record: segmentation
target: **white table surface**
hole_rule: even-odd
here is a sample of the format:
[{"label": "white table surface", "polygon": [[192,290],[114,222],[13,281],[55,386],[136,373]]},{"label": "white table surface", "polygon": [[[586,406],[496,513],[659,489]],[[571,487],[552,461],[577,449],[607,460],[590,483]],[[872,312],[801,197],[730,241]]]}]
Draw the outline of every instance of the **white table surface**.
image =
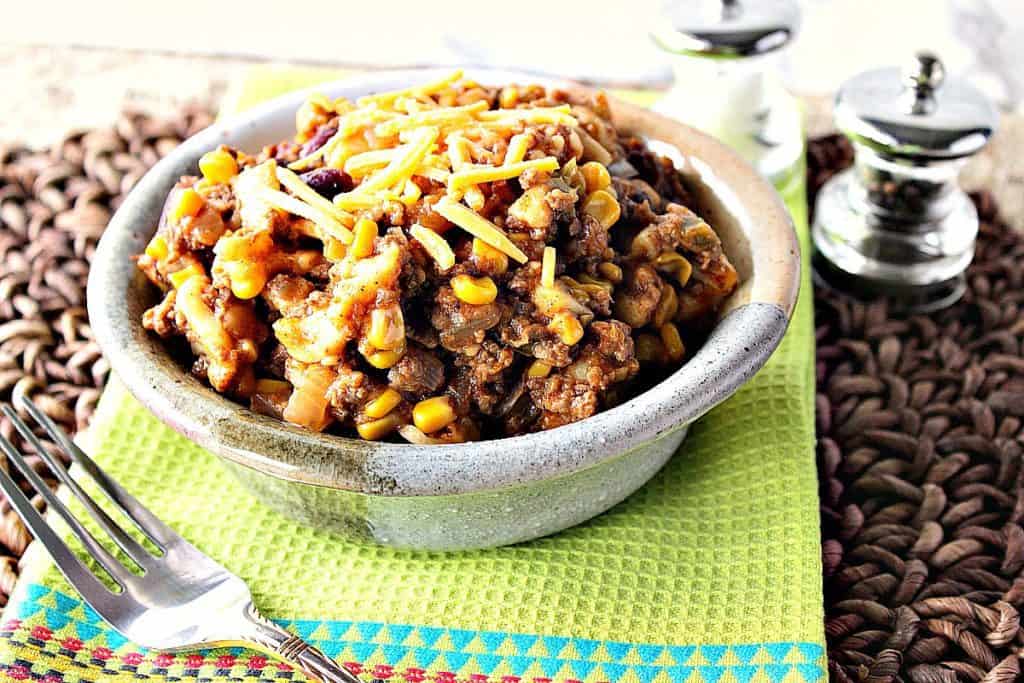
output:
[{"label": "white table surface", "polygon": [[[601,0],[523,0],[501,4],[477,0],[435,0],[427,5],[417,0],[305,0],[297,13],[295,3],[280,3],[180,0],[170,5],[104,0],[51,0],[5,7],[5,21],[0,22],[0,140],[21,140],[37,146],[51,144],[67,128],[108,125],[126,105],[160,111],[194,100],[215,106],[228,84],[255,62],[370,67],[463,63],[505,66],[614,84],[665,84],[671,75],[666,56],[653,49],[646,33],[656,20],[658,0],[605,1]],[[921,47],[939,51],[951,71],[988,90],[1009,109],[1024,96],[1024,0],[804,0],[804,26],[788,57],[787,84],[808,99],[811,135],[829,129],[829,96],[847,76],[872,66],[899,63]],[[1024,118],[1007,116],[994,144],[963,175],[969,187],[994,187],[1003,205],[1024,222]]]},{"label": "white table surface", "polygon": [[[670,73],[665,56],[652,45],[647,32],[656,25],[663,0],[519,0],[511,4],[484,0],[373,0],[304,0],[300,3],[181,0],[169,4],[107,0],[52,0],[10,4],[0,25],[0,43],[108,47],[193,55],[212,55],[381,67],[454,63],[514,67],[521,70],[575,76],[585,80],[626,83],[666,83]],[[1023,0],[802,0],[804,24],[791,53],[790,85],[795,92],[832,93],[843,79],[867,67],[901,62],[915,49],[927,48],[940,52],[951,72],[966,74],[1007,102],[1024,100],[1024,4]]]}]

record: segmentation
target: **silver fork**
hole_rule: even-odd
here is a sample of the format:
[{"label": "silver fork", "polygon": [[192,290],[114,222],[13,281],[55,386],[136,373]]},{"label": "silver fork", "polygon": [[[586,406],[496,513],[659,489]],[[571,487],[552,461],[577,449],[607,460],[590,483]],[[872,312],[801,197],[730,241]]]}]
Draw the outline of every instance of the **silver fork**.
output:
[{"label": "silver fork", "polygon": [[123,552],[142,570],[141,576],[129,569],[94,538],[50,489],[8,440],[0,434],[0,449],[45,500],[50,509],[56,511],[78,537],[89,554],[120,588],[117,592],[108,589],[55,532],[9,475],[0,468],[0,487],[35,538],[45,546],[68,581],[106,622],[130,640],[147,648],[168,651],[225,646],[249,646],[298,666],[306,675],[328,683],[359,683],[359,679],[308,643],[262,617],[255,608],[248,585],[169,528],[95,464],[49,417],[23,397],[22,406],[61,449],[96,482],[99,488],[161,552],[154,555],[119,526],[69,474],[59,460],[46,450],[25,422],[8,404],[1,408],[17,430]]}]

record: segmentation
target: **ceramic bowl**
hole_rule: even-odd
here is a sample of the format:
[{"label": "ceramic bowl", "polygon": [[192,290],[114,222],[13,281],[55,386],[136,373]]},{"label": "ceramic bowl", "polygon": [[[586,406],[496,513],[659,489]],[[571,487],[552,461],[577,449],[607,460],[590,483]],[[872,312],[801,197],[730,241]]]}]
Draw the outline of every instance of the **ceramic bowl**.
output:
[{"label": "ceramic bowl", "polygon": [[[140,323],[143,311],[156,302],[157,292],[132,264],[154,232],[166,194],[182,174],[195,173],[200,155],[222,143],[249,151],[292,135],[295,111],[309,94],[297,91],[199,133],[162,160],[136,186],[112,220],[97,249],[88,284],[88,307],[93,331],[119,379],[160,419],[217,456],[264,503],[297,520],[351,537],[404,548],[450,550],[506,545],[551,534],[589,519],[621,501],[651,478],[675,454],[690,424],[732,394],[764,364],[784,334],[797,297],[799,277],[798,246],[789,215],[772,187],[733,152],[700,132],[625,102],[611,102],[618,128],[656,141],[660,152],[669,151],[695,191],[699,211],[717,229],[743,283],[726,304],[709,339],[690,361],[656,387],[613,409],[550,431],[497,440],[442,446],[371,442],[314,433],[253,412],[215,393],[188,373]],[[318,87],[328,97],[350,97],[427,82],[440,74],[428,71],[376,72]],[[547,82],[528,75],[497,71],[470,71],[468,75],[484,84]]]}]

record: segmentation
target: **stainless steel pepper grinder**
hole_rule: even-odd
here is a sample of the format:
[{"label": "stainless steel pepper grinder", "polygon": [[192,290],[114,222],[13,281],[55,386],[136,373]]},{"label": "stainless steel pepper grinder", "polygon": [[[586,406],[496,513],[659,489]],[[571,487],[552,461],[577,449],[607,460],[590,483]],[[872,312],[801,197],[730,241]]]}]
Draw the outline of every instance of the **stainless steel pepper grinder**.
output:
[{"label": "stainless steel pepper grinder", "polygon": [[958,183],[958,173],[967,159],[983,148],[995,130],[999,114],[986,96],[964,81],[946,77],[942,62],[932,53],[919,52],[906,68],[885,68],[861,73],[843,84],[835,99],[835,121],[839,130],[851,140],[856,152],[854,167],[830,179],[818,196],[812,233],[816,274],[829,285],[863,297],[888,296],[905,308],[922,311],[937,310],[958,300],[965,290],[964,272],[973,258],[978,222],[977,211]]},{"label": "stainless steel pepper grinder", "polygon": [[675,74],[675,85],[653,109],[710,133],[730,146],[745,158],[785,196],[803,192],[804,170],[802,113],[796,98],[786,91],[777,77],[780,54],[796,35],[800,22],[800,8],[795,0],[669,0],[663,4],[659,25],[652,29],[651,35],[657,45],[673,55],[672,64]]}]

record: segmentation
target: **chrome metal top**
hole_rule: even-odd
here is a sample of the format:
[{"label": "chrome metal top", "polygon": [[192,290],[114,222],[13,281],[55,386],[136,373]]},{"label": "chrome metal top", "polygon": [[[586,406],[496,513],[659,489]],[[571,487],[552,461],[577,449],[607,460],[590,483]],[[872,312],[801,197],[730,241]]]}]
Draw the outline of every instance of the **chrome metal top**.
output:
[{"label": "chrome metal top", "polygon": [[658,45],[667,51],[679,54],[702,55],[721,57],[749,57],[763,54],[777,50],[790,42],[797,32],[800,22],[800,10],[796,0],[667,0],[662,7],[663,25],[652,31],[652,37]]},{"label": "chrome metal top", "polygon": [[843,85],[836,97],[835,118],[837,126],[853,141],[867,146],[886,157],[921,161],[962,158],[973,155],[983,147],[994,132],[998,121],[998,113],[989,98],[962,79],[947,79],[944,66],[940,59],[930,52],[919,52],[908,66],[871,70],[855,76]]}]

